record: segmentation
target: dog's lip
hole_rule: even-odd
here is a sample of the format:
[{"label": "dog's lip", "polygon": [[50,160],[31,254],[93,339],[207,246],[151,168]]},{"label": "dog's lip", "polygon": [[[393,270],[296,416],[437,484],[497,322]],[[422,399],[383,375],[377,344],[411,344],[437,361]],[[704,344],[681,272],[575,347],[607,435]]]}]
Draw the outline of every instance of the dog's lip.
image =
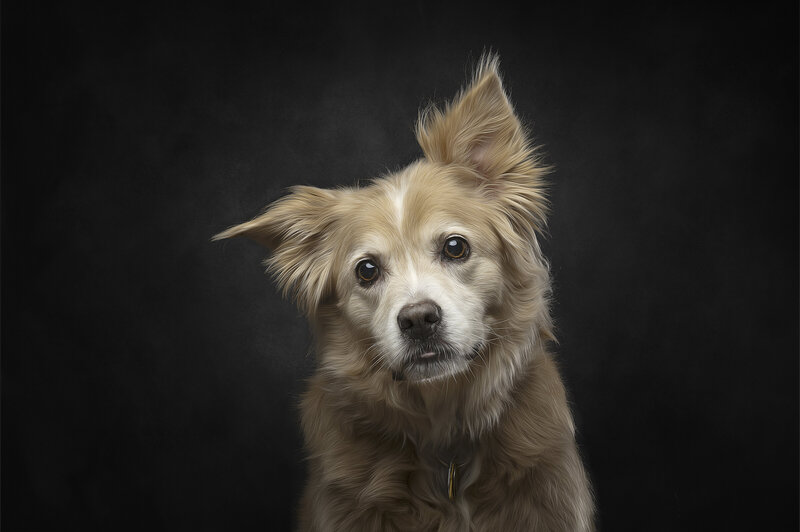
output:
[{"label": "dog's lip", "polygon": [[472,360],[478,356],[482,344],[478,344],[467,352],[462,353],[454,349],[448,345],[435,346],[433,345],[423,346],[407,355],[407,363],[411,365],[419,364],[422,365],[427,365],[452,358],[462,356],[468,360]]},{"label": "dog's lip", "polygon": [[[401,366],[392,370],[392,378],[396,381],[404,381],[409,380],[419,382],[434,380],[440,376],[451,374],[451,370],[471,361],[479,356],[483,343],[478,343],[466,352],[458,350],[447,344],[441,345],[421,345],[415,350],[405,353],[404,362]],[[451,368],[450,363],[454,364]]]},{"label": "dog's lip", "polygon": [[418,351],[410,356],[408,362],[413,365],[415,364],[426,365],[447,359],[454,354],[446,349],[440,349],[428,347],[428,348]]}]

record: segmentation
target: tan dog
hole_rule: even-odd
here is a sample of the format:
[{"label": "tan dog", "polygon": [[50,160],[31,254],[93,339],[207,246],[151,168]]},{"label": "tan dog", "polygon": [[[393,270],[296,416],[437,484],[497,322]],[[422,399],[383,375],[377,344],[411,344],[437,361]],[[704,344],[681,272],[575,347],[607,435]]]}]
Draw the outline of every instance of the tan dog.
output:
[{"label": "tan dog", "polygon": [[217,235],[216,239],[245,235],[273,250],[267,264],[285,293],[291,293],[312,324],[317,344],[318,368],[302,401],[302,421],[309,457],[310,473],[300,511],[300,529],[319,531],[505,531],[520,530],[581,531],[593,529],[593,502],[574,438],[574,427],[560,378],[546,345],[553,337],[548,305],[550,290],[548,267],[536,240],[545,222],[546,202],[543,192],[543,170],[503,89],[494,56],[483,57],[471,84],[445,110],[431,109],[421,114],[416,135],[426,157],[366,187],[329,190],[298,186],[259,217]]}]

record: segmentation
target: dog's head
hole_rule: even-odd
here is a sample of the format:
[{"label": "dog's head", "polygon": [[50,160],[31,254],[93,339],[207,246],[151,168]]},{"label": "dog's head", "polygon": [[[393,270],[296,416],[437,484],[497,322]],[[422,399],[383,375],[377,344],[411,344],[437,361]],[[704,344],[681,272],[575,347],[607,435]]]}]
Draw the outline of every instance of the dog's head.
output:
[{"label": "dog's head", "polygon": [[524,343],[549,334],[550,324],[546,300],[549,288],[547,269],[539,251],[535,233],[543,226],[546,208],[541,167],[503,89],[494,56],[483,58],[471,84],[444,110],[434,108],[423,111],[417,126],[417,138],[426,156],[397,173],[375,180],[369,187],[329,190],[300,186],[268,208],[261,216],[221,233],[215,239],[243,235],[260,241],[274,252],[267,263],[285,293],[291,293],[325,340],[321,363],[344,375],[356,376],[362,372],[387,371],[410,382],[430,381],[466,372],[472,364],[485,364],[492,348],[505,341]]}]

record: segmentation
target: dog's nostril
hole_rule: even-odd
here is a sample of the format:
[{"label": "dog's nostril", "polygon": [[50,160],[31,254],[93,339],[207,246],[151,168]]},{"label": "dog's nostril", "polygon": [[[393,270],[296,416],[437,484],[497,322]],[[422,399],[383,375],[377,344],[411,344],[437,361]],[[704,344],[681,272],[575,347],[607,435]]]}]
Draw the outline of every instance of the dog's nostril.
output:
[{"label": "dog's nostril", "polygon": [[431,323],[435,323],[439,321],[440,321],[440,317],[438,311],[434,311],[434,312],[427,313],[424,318],[426,322]]},{"label": "dog's nostril", "polygon": [[441,308],[432,301],[428,300],[417,303],[407,305],[402,308],[398,314],[397,321],[402,333],[410,337],[418,339],[426,338],[432,334],[435,329],[436,325],[441,319]]}]

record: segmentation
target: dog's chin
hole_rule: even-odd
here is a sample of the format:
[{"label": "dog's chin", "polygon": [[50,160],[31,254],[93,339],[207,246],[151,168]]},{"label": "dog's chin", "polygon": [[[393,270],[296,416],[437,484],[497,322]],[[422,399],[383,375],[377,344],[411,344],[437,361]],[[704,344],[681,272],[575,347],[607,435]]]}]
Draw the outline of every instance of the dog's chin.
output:
[{"label": "dog's chin", "polygon": [[451,349],[434,348],[425,349],[416,349],[406,354],[404,358],[405,362],[394,374],[396,379],[416,383],[427,383],[446,379],[464,372],[468,370],[471,360],[477,356],[478,352],[477,347],[464,353]]}]

